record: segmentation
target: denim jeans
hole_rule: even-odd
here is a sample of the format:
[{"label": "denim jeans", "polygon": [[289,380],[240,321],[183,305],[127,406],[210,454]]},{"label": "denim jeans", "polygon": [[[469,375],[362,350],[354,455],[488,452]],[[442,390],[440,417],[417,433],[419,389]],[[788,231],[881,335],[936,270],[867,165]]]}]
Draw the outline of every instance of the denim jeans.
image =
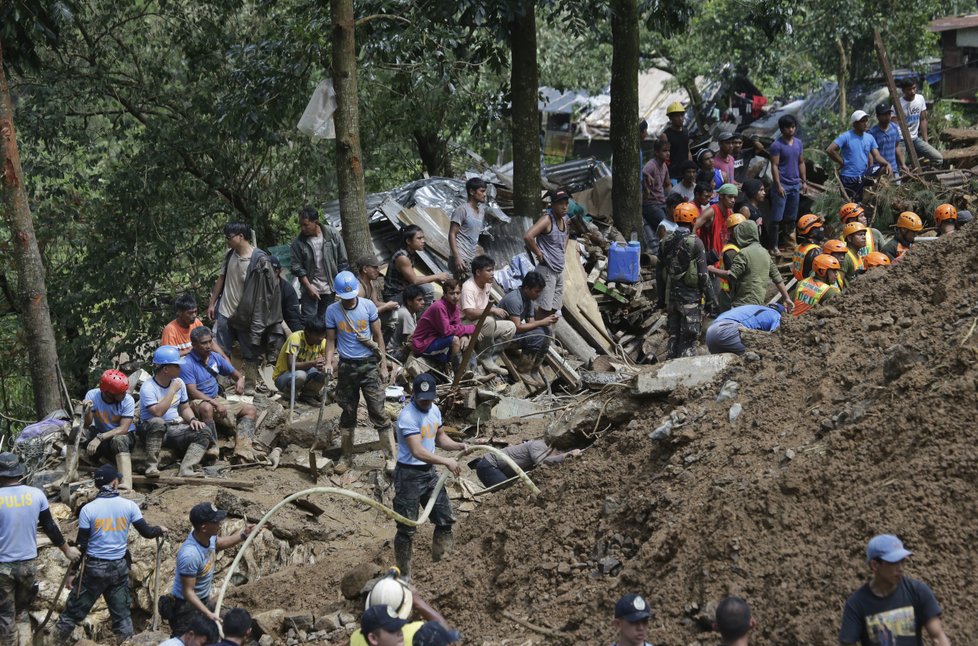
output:
[{"label": "denim jeans", "polygon": [[926,141],[919,137],[913,139],[913,145],[918,156],[919,157],[924,157],[930,160],[935,165],[940,167],[943,163],[943,157],[940,152]]},{"label": "denim jeans", "polygon": [[63,635],[70,633],[77,624],[84,620],[100,597],[105,599],[112,621],[112,630],[115,635],[122,637],[132,636],[134,632],[130,611],[131,599],[129,584],[129,570],[125,558],[112,561],[92,558],[86,559],[84,572],[80,582],[80,587],[75,587],[69,595],[65,608],[56,625],[56,631]]},{"label": "denim jeans", "polygon": [[[439,474],[435,468],[416,468],[398,463],[395,470],[393,482],[395,493],[393,504],[394,511],[408,519],[414,520],[418,518],[420,507],[426,506],[437,482]],[[437,528],[446,527],[450,529],[455,522],[450,501],[444,488],[439,492],[429,519]],[[416,527],[397,523],[395,542],[410,543],[416,531]]]},{"label": "denim jeans", "polygon": [[242,358],[248,361],[253,361],[257,359],[256,351],[250,339],[249,333],[240,331],[230,326],[227,317],[219,314],[214,327],[214,335],[220,345],[224,350],[227,356],[231,355],[233,344],[236,339],[239,344]]},{"label": "denim jeans", "polygon": [[797,219],[800,197],[800,185],[795,187],[784,187],[784,196],[779,195],[777,191],[773,188],[771,194],[771,221],[776,222],[786,221],[794,223]]}]

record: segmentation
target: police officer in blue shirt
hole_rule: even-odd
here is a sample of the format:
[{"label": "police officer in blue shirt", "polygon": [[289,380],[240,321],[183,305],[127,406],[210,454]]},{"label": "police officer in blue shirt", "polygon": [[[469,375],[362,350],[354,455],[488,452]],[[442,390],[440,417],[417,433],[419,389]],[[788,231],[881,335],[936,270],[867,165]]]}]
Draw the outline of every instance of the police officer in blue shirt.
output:
[{"label": "police officer in blue shirt", "polygon": [[51,514],[45,494],[40,489],[20,484],[20,480],[27,471],[14,453],[0,453],[0,643],[8,644],[17,642],[15,622],[18,618],[26,621],[28,609],[35,595],[35,561],[37,554],[36,528],[39,524],[52,543],[62,551],[69,560],[76,561],[82,556],[79,550],[67,544]]},{"label": "police officer in blue shirt", "polygon": [[[417,519],[420,505],[426,505],[438,479],[434,465],[444,465],[458,478],[461,468],[456,460],[434,454],[436,446],[448,451],[460,451],[466,448],[465,444],[453,440],[443,431],[441,413],[434,401],[436,394],[436,382],[432,375],[424,372],[414,379],[412,400],[400,413],[397,423],[397,462],[394,474],[395,495],[392,508],[399,514],[412,520]],[[437,561],[451,553],[453,546],[452,528],[454,521],[451,504],[443,488],[438,494],[430,519],[435,526],[432,545],[432,560]],[[416,528],[398,523],[394,542],[396,562],[403,576],[410,576],[412,545]]]},{"label": "police officer in blue shirt", "polygon": [[85,556],[75,587],[71,590],[64,610],[55,626],[58,643],[66,643],[76,624],[83,620],[100,597],[104,598],[112,620],[112,632],[123,640],[134,634],[130,611],[131,595],[129,584],[129,569],[126,557],[129,528],[133,527],[145,538],[158,538],[167,531],[167,527],[150,525],[144,520],[137,504],[120,496],[117,490],[122,475],[114,466],[106,464],[95,470],[94,481],[99,490],[95,499],[84,506],[79,515],[78,548]]}]

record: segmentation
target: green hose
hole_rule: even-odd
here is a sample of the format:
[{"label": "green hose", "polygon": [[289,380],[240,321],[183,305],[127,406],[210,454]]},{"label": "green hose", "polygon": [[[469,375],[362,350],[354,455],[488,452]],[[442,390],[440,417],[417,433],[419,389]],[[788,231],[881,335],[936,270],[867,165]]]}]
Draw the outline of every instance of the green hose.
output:
[{"label": "green hose", "polygon": [[[399,523],[411,526],[419,526],[427,520],[450,473],[446,470],[440,476],[421,516],[416,520],[408,519],[370,497],[341,488],[333,487],[314,487],[291,494],[272,507],[259,521],[246,539],[235,557],[221,586],[217,599],[214,612],[219,615],[229,583],[241,560],[255,537],[272,516],[292,501],[315,494],[335,495],[350,498],[368,505],[389,516]],[[469,453],[478,451],[493,453],[503,460],[526,484],[533,494],[539,494],[539,489],[522,469],[507,455],[503,451],[487,445],[471,445],[458,454],[458,459]]]}]

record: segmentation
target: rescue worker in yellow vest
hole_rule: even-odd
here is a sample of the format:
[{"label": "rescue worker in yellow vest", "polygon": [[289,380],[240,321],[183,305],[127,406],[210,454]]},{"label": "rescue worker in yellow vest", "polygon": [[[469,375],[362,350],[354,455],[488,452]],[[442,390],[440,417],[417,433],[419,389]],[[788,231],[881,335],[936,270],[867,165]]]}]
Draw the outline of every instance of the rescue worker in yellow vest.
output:
[{"label": "rescue worker in yellow vest", "polygon": [[821,244],[824,240],[824,231],[823,224],[819,216],[812,214],[807,214],[799,218],[796,227],[796,235],[797,245],[792,260],[792,273],[795,279],[799,281],[811,274],[813,260],[821,251]]},{"label": "rescue worker in yellow vest", "polygon": [[863,264],[866,271],[876,267],[890,266],[891,262],[888,256],[881,252],[877,251],[869,254],[863,259]]},{"label": "rescue worker in yellow vest", "polygon": [[847,248],[847,258],[850,266],[854,267],[854,274],[862,274],[865,270],[863,261],[864,257],[859,255],[859,250],[865,247],[866,238],[868,230],[866,226],[857,220],[853,220],[843,226],[843,235]]},{"label": "rescue worker in yellow vest", "polygon": [[837,274],[837,280],[836,284],[840,290],[844,289],[849,281],[855,274],[855,269],[851,266],[848,256],[848,249],[845,243],[837,239],[830,239],[823,244],[821,252],[832,256],[836,258],[840,265],[840,270]]},{"label": "rescue worker in yellow vest", "polygon": [[861,258],[875,251],[879,251],[884,242],[884,238],[879,230],[869,227],[867,216],[864,208],[854,203],[848,203],[841,208],[839,213],[840,221],[843,227],[849,223],[857,221],[867,227],[866,232],[866,240],[864,246],[853,251]]},{"label": "rescue worker in yellow vest", "polygon": [[[722,248],[721,253],[722,269],[728,272],[731,268],[734,260],[740,252],[740,248],[736,243],[733,233],[733,229],[739,224],[748,220],[742,214],[735,212],[728,216],[726,222],[726,226],[729,232],[729,240]],[[721,309],[725,311],[731,307],[731,294],[733,290],[730,277],[718,274],[721,291],[718,295],[718,299]],[[707,268],[714,274],[716,268],[711,265]]]},{"label": "rescue worker in yellow vest", "polygon": [[921,219],[917,214],[908,211],[900,213],[895,224],[895,237],[886,244],[880,251],[887,254],[893,262],[899,261],[910,248],[914,241],[917,235],[923,228]]},{"label": "rescue worker in yellow vest", "polygon": [[935,211],[934,215],[934,219],[937,226],[937,236],[952,234],[956,229],[958,216],[956,208],[953,205],[945,203],[938,206]]},{"label": "rescue worker in yellow vest", "polygon": [[839,295],[840,291],[836,285],[837,276],[841,269],[839,261],[833,256],[826,254],[820,254],[813,260],[813,274],[797,284],[792,315],[798,316],[818,305],[826,302]]},{"label": "rescue worker in yellow vest", "polygon": [[701,239],[692,233],[692,228],[699,215],[699,209],[692,203],[684,203],[677,206],[673,214],[677,228],[666,237],[660,245],[656,270],[656,281],[658,296],[657,307],[667,309],[668,357],[694,356],[698,339],[701,331],[703,313],[700,301],[705,301],[708,314],[715,315],[717,307],[716,299],[707,269],[706,250]]}]

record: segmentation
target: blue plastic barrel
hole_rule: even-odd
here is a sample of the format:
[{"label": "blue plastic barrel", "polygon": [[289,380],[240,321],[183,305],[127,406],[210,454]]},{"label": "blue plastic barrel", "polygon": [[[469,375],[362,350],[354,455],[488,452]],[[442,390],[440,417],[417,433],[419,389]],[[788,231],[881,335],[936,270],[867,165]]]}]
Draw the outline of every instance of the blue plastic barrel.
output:
[{"label": "blue plastic barrel", "polygon": [[633,284],[639,282],[640,272],[640,256],[641,250],[639,242],[635,241],[627,244],[620,242],[613,242],[609,250],[609,261],[607,273],[609,282],[619,282]]}]

